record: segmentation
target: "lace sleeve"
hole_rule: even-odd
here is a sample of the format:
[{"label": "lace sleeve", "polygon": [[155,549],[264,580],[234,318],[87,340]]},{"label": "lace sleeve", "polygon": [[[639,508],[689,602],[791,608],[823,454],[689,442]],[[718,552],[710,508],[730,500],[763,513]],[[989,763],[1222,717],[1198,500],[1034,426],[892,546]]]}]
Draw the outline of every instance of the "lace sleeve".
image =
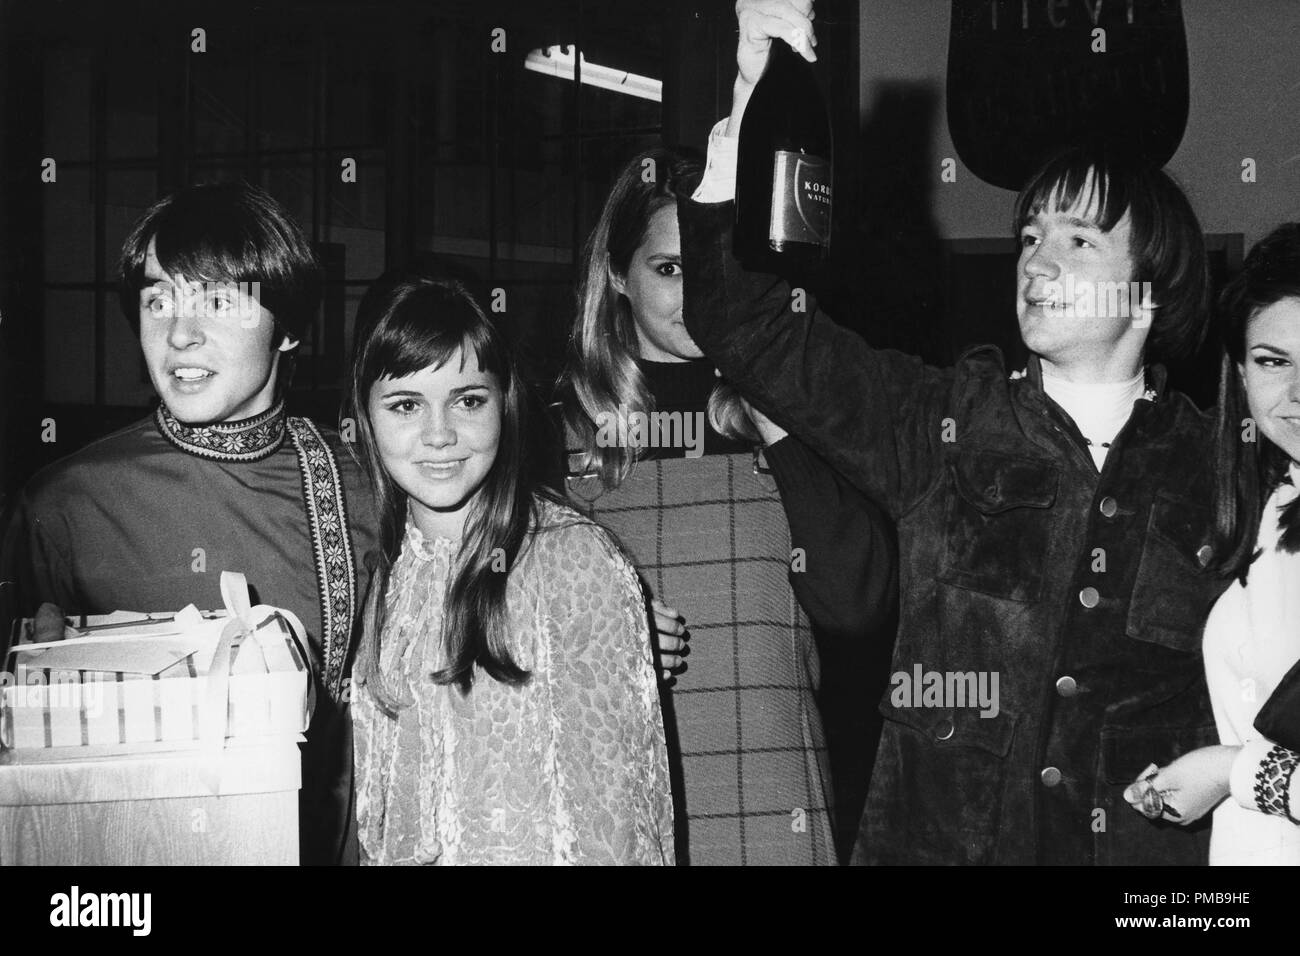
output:
[{"label": "lace sleeve", "polygon": [[553,761],[558,783],[555,811],[561,861],[594,864],[670,864],[674,863],[672,807],[665,740],[644,598],[634,570],[601,529],[585,521],[544,537],[551,539],[538,556],[553,577],[546,598],[551,681]]}]

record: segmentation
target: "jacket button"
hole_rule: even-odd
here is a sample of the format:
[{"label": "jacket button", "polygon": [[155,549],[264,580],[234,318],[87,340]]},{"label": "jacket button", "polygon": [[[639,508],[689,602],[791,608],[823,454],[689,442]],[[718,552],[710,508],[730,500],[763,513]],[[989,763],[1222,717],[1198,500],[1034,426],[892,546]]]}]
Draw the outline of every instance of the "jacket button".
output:
[{"label": "jacket button", "polygon": [[1118,504],[1115,498],[1110,496],[1106,496],[1101,501],[1099,505],[1099,509],[1102,515],[1108,518],[1114,517],[1118,510]]},{"label": "jacket button", "polygon": [[955,729],[953,722],[947,719],[942,719],[935,726],[934,732],[936,740],[945,741],[949,739],[953,736]]},{"label": "jacket button", "polygon": [[1207,544],[1200,547],[1196,553],[1196,557],[1198,562],[1201,567],[1207,566],[1213,554],[1212,548]]},{"label": "jacket button", "polygon": [[1096,588],[1090,586],[1083,589],[1079,592],[1079,599],[1082,605],[1087,608],[1094,608],[1099,602],[1100,596]]},{"label": "jacket button", "polygon": [[1060,696],[1064,698],[1073,697],[1077,692],[1077,684],[1074,678],[1067,675],[1058,679],[1056,683],[1056,688]]},{"label": "jacket button", "polygon": [[1040,777],[1044,785],[1050,788],[1058,785],[1062,779],[1062,775],[1059,769],[1055,767],[1047,767],[1041,771]]}]

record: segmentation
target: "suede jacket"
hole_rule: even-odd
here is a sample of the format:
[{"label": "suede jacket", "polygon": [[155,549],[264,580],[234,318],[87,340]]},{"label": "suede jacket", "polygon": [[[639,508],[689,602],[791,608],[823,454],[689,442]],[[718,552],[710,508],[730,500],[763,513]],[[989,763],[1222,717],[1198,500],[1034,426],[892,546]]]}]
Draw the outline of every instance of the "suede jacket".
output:
[{"label": "suede jacket", "polygon": [[1226,584],[1210,576],[1210,420],[1183,395],[1165,391],[1163,369],[1148,369],[1154,400],[1140,399],[1099,473],[1076,425],[1043,391],[1036,359],[1025,374],[1010,377],[996,348],[970,350],[952,369],[933,368],[903,353],[875,350],[821,312],[813,296],[778,279],[743,270],[730,253],[733,203],[706,205],[679,197],[687,329],[720,371],[773,420],[801,438],[890,514],[899,525],[900,625],[890,686],[880,703],[885,722],[854,862],[893,864],[1198,864],[1206,861],[1207,823],[1188,828],[1149,821],[1124,803],[1121,791],[1148,767],[1217,741],[1201,660],[1202,622]]}]

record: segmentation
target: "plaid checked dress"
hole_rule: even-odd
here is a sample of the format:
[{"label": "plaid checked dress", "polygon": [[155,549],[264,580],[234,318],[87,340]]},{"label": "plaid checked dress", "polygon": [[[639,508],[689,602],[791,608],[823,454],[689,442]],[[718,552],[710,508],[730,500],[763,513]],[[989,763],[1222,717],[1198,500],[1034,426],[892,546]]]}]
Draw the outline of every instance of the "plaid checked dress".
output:
[{"label": "plaid checked dress", "polygon": [[567,490],[575,507],[610,529],[629,552],[651,594],[683,613],[692,638],[687,668],[663,694],[670,754],[679,775],[677,860],[697,865],[836,865],[829,806],[831,790],[825,741],[814,693],[819,681],[819,661],[808,619],[797,603],[788,580],[791,536],[773,477],[761,471],[753,454],[706,454],[702,457],[641,460],[621,487],[604,492],[598,477],[570,477]]}]

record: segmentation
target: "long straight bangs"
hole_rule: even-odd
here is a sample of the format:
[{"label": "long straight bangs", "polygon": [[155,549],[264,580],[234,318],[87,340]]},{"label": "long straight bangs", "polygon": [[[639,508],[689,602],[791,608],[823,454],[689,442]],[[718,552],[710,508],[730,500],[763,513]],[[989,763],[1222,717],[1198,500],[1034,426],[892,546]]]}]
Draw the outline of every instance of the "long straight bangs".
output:
[{"label": "long straight bangs", "polygon": [[491,483],[502,468],[512,471],[522,468],[522,437],[525,427],[526,409],[513,365],[499,332],[460,282],[403,275],[381,278],[368,290],[359,306],[353,362],[345,407],[358,427],[362,454],[361,459],[379,500],[382,519],[381,545],[390,560],[395,559],[404,527],[405,497],[388,478],[380,460],[368,411],[369,391],[379,380],[402,378],[431,367],[440,368],[458,355],[462,369],[472,352],[482,370],[495,376],[502,393],[503,415],[501,445],[487,480]]},{"label": "long straight bangs", "polygon": [[436,683],[453,685],[468,694],[478,667],[497,681],[519,685],[531,676],[515,662],[510,651],[506,602],[507,578],[537,521],[536,495],[544,492],[535,480],[526,444],[527,396],[504,335],[460,283],[400,271],[378,280],[361,302],[346,408],[356,418],[364,465],[374,488],[380,522],[380,553],[371,581],[372,589],[356,663],[359,680],[368,687],[379,707],[392,716],[408,702],[386,684],[380,669],[388,584],[404,538],[408,504],[406,495],[388,475],[380,457],[368,411],[370,389],[381,379],[402,377],[458,359],[463,364],[473,352],[482,370],[496,377],[502,395],[502,422],[497,454],[467,518],[453,577],[445,591],[442,641],[448,666],[428,676]]},{"label": "long straight bangs", "polygon": [[1130,217],[1130,255],[1134,271],[1131,281],[1149,282],[1155,309],[1147,342],[1148,350],[1159,360],[1182,359],[1194,354],[1204,342],[1210,315],[1210,280],[1204,238],[1198,219],[1184,192],[1167,173],[1105,144],[1071,148],[1054,156],[1034,175],[1018,195],[1013,212],[1013,233],[1016,237],[1035,215],[1044,212],[1061,213],[1076,209],[1085,209],[1100,229],[1110,233],[1127,212]]},{"label": "long straight bangs", "polygon": [[1112,230],[1129,208],[1131,198],[1125,177],[1103,149],[1080,149],[1062,152],[1046,163],[1023,188],[1017,198],[1013,214],[1012,230],[1017,236],[1035,215],[1042,212],[1064,212],[1080,207],[1093,210],[1096,223],[1105,232]]},{"label": "long straight bangs", "polygon": [[494,334],[490,322],[461,285],[448,281],[424,280],[397,285],[392,290],[390,308],[375,313],[367,309],[368,291],[358,315],[371,320],[357,327],[357,341],[361,347],[356,368],[356,391],[358,399],[364,401],[374,383],[385,378],[401,378],[431,367],[440,368],[460,352],[461,369],[472,351],[482,370],[494,375],[504,390],[512,384],[511,363],[498,336]]}]

